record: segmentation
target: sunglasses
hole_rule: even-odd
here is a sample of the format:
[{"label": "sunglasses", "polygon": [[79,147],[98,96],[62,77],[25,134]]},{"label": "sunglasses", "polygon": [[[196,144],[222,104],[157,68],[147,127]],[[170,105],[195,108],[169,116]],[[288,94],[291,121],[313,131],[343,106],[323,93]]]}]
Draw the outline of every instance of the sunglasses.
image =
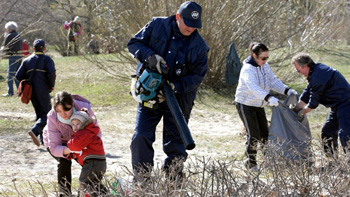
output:
[{"label": "sunglasses", "polygon": [[261,60],[265,61],[270,57],[266,56],[268,57],[260,57]]},{"label": "sunglasses", "polygon": [[74,107],[71,105],[67,105],[69,106],[65,105],[62,105],[63,110],[65,111],[69,111]]}]

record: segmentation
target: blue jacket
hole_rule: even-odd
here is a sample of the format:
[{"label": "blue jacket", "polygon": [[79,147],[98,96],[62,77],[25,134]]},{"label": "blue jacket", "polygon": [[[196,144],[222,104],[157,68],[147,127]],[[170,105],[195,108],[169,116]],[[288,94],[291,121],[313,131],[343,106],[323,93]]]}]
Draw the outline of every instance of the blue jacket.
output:
[{"label": "blue jacket", "polygon": [[128,50],[139,60],[138,67],[138,72],[142,63],[147,62],[148,57],[153,54],[158,54],[164,58],[169,68],[168,80],[175,84],[175,93],[184,95],[183,93],[187,94],[194,100],[198,86],[200,85],[208,69],[207,60],[207,55],[209,50],[208,46],[196,29],[190,36],[183,36],[180,32],[176,23],[175,15],[168,17],[160,17],[154,18],[139,31],[128,43]]},{"label": "blue jacket", "polygon": [[42,94],[46,93],[46,94],[50,93],[52,89],[55,85],[56,73],[55,66],[53,61],[50,57],[43,54],[44,53],[35,52],[37,53],[31,55],[23,60],[22,64],[18,70],[16,74],[16,78],[20,81],[24,79],[29,79],[29,78],[33,73],[33,71],[39,56],[40,56],[40,61],[37,65],[36,67],[36,71],[33,79],[32,80],[33,90],[33,94]]},{"label": "blue jacket", "polygon": [[319,104],[323,104],[326,107],[330,107],[333,109],[337,109],[337,107],[345,101],[350,99],[350,86],[349,84],[340,72],[333,68],[320,63],[316,63],[313,67],[310,68],[310,73],[308,79],[308,85],[301,94],[300,98],[303,102],[308,103],[308,108],[315,109]]}]

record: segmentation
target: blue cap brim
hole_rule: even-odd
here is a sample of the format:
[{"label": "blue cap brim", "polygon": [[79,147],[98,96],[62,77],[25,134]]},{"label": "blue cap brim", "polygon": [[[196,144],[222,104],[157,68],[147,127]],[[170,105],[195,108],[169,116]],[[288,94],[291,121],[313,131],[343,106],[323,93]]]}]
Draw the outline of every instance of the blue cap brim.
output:
[{"label": "blue cap brim", "polygon": [[196,28],[202,28],[202,24],[200,20],[192,20],[184,18],[183,18],[185,25],[189,27]]}]

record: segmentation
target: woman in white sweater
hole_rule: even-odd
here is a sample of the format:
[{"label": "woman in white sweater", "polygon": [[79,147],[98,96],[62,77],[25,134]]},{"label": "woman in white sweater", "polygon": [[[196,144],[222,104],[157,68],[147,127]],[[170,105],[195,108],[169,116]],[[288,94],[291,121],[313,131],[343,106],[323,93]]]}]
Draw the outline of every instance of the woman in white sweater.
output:
[{"label": "woman in white sweater", "polygon": [[244,163],[247,168],[250,169],[257,170],[256,153],[257,155],[257,145],[260,141],[262,145],[266,144],[268,137],[268,125],[264,108],[266,105],[273,106],[277,106],[279,102],[277,98],[269,94],[270,90],[273,90],[279,93],[289,95],[298,93],[294,90],[289,88],[280,81],[274,74],[267,62],[269,55],[269,49],[264,44],[258,43],[252,43],[249,48],[250,50],[250,55],[243,62],[243,66],[240,75],[235,97],[236,107],[247,132],[247,137],[245,153],[247,158]]}]

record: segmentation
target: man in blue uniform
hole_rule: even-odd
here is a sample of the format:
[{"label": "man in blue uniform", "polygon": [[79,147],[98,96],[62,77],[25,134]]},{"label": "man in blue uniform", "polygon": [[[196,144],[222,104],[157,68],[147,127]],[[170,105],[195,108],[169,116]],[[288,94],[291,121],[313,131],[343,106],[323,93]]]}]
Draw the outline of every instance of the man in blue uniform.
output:
[{"label": "man in blue uniform", "polygon": [[34,143],[38,146],[40,146],[40,141],[42,141],[42,131],[46,124],[47,120],[47,114],[51,109],[50,96],[50,92],[54,90],[56,75],[55,65],[53,60],[48,56],[44,54],[45,50],[46,52],[45,41],[41,39],[36,39],[33,44],[35,52],[31,55],[25,59],[23,61],[15,76],[19,82],[24,79],[28,79],[33,76],[31,79],[33,88],[32,93],[31,102],[34,108],[36,115],[36,122],[28,133],[31,137]]},{"label": "man in blue uniform", "polygon": [[[128,50],[139,60],[138,65],[137,74],[140,74],[141,67],[145,64],[161,73],[160,64],[165,64],[169,67],[168,79],[187,122],[189,121],[190,115],[196,95],[197,90],[203,79],[207,71],[207,56],[209,49],[206,43],[197,30],[202,27],[201,19],[202,9],[200,5],[191,1],[185,1],[180,7],[176,15],[168,17],[155,17],[138,32],[128,43]],[[170,167],[176,164],[176,175],[182,176],[183,163],[186,159],[188,155],[172,116],[166,102],[161,102],[156,109],[152,109],[138,105],[135,130],[130,147],[132,155],[132,165],[135,172],[149,172],[153,166],[154,150],[152,146],[155,140],[155,133],[156,127],[163,116],[163,150],[167,156],[164,162],[163,168],[169,177]]]},{"label": "man in blue uniform", "polygon": [[339,136],[341,144],[345,152],[349,152],[350,134],[350,85],[340,72],[333,68],[320,63],[315,63],[307,53],[300,53],[292,58],[292,62],[297,72],[303,75],[307,78],[308,82],[307,86],[301,94],[299,102],[296,107],[302,110],[298,113],[304,114],[308,113],[322,104],[326,107],[330,107],[331,110],[325,123],[322,129],[322,138],[325,152],[327,156],[332,156],[337,149],[338,145],[337,141]]}]

